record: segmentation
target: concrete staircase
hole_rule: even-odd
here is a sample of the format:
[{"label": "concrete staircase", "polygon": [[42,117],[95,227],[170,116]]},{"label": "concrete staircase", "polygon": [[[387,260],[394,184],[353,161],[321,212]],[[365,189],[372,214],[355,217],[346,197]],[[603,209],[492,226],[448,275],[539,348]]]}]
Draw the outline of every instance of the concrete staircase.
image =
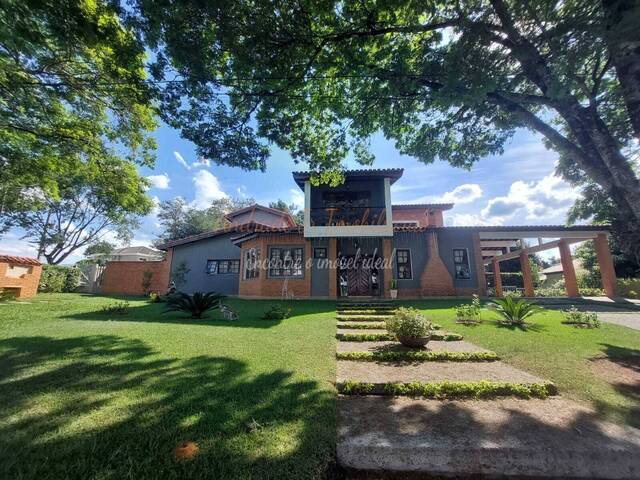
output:
[{"label": "concrete staircase", "polygon": [[[623,479],[640,478],[640,430],[598,420],[594,411],[557,396],[545,398],[514,398],[513,392],[520,388],[540,388],[550,385],[542,379],[499,361],[460,362],[456,361],[377,361],[338,360],[336,378],[339,393],[337,458],[341,466],[349,470],[393,472],[398,475],[417,474],[463,478],[480,476],[562,478],[592,478]],[[337,304],[338,338],[344,333],[360,336],[375,333],[386,334],[383,321],[394,313],[396,306],[390,301],[367,301],[342,301]],[[404,352],[410,350],[391,340],[375,341],[337,341],[337,353],[348,352],[358,355],[368,352]],[[432,341],[427,345],[429,352],[488,352],[461,339],[457,341]],[[490,399],[467,398],[448,400],[439,397],[469,385],[488,387],[491,392]],[[403,394],[414,391],[427,392],[428,397],[436,390],[435,398],[408,397]],[[555,392],[555,387],[542,391],[544,395]],[[371,326],[367,328],[353,328],[354,324]]]}]

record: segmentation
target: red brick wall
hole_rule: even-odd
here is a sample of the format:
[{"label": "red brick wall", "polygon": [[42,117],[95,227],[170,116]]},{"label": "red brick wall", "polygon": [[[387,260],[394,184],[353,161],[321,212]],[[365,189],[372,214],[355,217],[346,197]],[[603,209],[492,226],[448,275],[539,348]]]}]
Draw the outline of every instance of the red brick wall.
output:
[{"label": "red brick wall", "polygon": [[428,232],[428,246],[429,250],[427,263],[420,279],[421,289],[422,296],[451,296],[455,295],[455,291],[452,278],[447,268],[439,255],[438,241],[436,233],[432,232]]},{"label": "red brick wall", "polygon": [[137,262],[132,261],[112,262],[107,262],[102,278],[100,292],[104,294],[112,294],[141,295],[145,294],[142,284],[144,271],[151,271],[153,274],[149,291],[154,291],[163,294],[167,291],[170,278],[171,259],[173,250],[169,248],[165,260],[161,261]]},{"label": "red brick wall", "polygon": [[239,292],[239,297],[257,297],[278,298],[282,296],[285,279],[268,278],[268,272],[264,269],[260,269],[258,278],[244,279],[244,264],[245,252],[252,248],[260,248],[260,259],[261,265],[268,257],[269,246],[290,245],[304,245],[305,250],[304,257],[305,266],[304,277],[300,279],[288,279],[287,286],[287,291],[293,294],[295,298],[309,298],[311,290],[311,268],[306,267],[310,265],[309,261],[312,257],[311,242],[300,234],[280,235],[270,235],[266,234],[243,243],[241,253]]},{"label": "red brick wall", "polygon": [[7,277],[6,275],[10,265],[9,263],[0,262],[0,288],[15,289],[18,298],[24,298],[31,297],[36,295],[40,279],[42,269],[42,265],[31,265],[11,264],[22,267],[30,268],[30,273],[27,273],[22,276],[17,278],[13,277]]},{"label": "red brick wall", "polygon": [[414,221],[418,222],[420,227],[433,226],[443,226],[443,214],[442,210],[433,209],[428,210],[423,208],[414,208],[408,209],[405,208],[401,209],[392,209],[392,220],[401,222],[406,221]]}]

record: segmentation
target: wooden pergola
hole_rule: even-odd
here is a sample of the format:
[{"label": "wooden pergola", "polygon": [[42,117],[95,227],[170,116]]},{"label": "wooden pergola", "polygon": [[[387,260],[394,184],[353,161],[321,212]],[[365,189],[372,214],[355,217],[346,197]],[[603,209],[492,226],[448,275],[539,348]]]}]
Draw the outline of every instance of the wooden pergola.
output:
[{"label": "wooden pergola", "polygon": [[[603,289],[608,297],[615,297],[616,280],[612,257],[609,250],[608,241],[609,230],[607,226],[573,226],[569,227],[555,226],[521,226],[519,227],[479,227],[479,236],[484,265],[492,264],[494,277],[496,296],[503,296],[503,291],[500,273],[500,262],[511,259],[519,258],[522,272],[525,296],[531,297],[535,296],[531,271],[528,256],[532,254],[555,248],[559,249],[567,296],[572,297],[579,296],[577,281],[570,248],[571,244],[593,240],[600,268]],[[537,239],[537,245],[525,247],[515,251],[510,250],[520,245],[525,245],[524,240],[530,238]]]}]

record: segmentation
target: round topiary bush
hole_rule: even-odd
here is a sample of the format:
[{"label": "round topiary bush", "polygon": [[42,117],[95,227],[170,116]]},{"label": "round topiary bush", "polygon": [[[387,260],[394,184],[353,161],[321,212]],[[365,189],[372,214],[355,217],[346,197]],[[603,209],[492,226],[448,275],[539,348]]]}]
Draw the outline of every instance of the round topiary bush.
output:
[{"label": "round topiary bush", "polygon": [[386,320],[386,327],[389,333],[393,334],[403,345],[416,348],[425,346],[431,338],[432,324],[416,308],[410,308],[400,307],[390,319]]}]

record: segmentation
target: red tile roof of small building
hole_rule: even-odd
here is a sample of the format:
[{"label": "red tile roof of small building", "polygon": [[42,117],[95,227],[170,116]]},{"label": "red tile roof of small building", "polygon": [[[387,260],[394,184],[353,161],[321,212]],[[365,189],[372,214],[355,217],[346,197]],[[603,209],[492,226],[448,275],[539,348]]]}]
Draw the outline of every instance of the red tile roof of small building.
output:
[{"label": "red tile roof of small building", "polygon": [[0,263],[8,263],[26,265],[41,265],[40,261],[34,258],[17,256],[3,255],[0,254]]}]

